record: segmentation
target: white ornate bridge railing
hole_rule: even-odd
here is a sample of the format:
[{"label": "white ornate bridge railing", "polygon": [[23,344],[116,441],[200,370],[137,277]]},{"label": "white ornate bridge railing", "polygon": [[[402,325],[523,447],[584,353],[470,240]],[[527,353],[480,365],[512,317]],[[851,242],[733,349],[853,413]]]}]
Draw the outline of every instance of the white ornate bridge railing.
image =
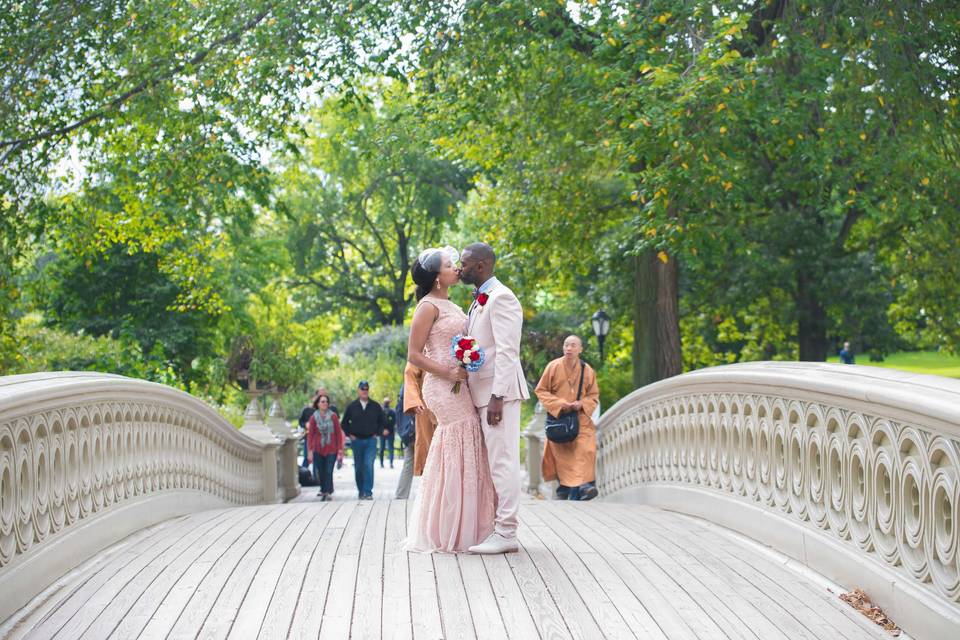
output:
[{"label": "white ornate bridge railing", "polygon": [[821,364],[763,362],[714,367],[674,377],[635,391],[605,413],[598,424],[597,482],[602,498],[645,503],[698,516],[762,541],[842,585],[863,588],[907,633],[919,638],[960,638],[960,381],[869,367]]},{"label": "white ornate bridge railing", "polygon": [[274,502],[284,493],[278,488],[276,454],[279,442],[258,441],[240,433],[211,408],[190,395],[165,386],[118,376],[93,373],[44,373],[0,378],[0,594],[0,620],[5,619],[69,570],[107,546],[137,530],[172,517],[203,509]]}]

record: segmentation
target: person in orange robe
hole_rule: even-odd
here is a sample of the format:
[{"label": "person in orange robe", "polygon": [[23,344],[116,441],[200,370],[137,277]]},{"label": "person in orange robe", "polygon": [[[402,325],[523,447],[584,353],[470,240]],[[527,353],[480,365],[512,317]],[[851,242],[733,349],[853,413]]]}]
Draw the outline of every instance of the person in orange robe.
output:
[{"label": "person in orange robe", "polygon": [[406,413],[416,413],[414,451],[414,476],[421,476],[424,468],[431,441],[437,425],[436,419],[430,410],[426,407],[421,395],[424,372],[417,367],[408,362],[404,370],[404,405],[401,409]]},{"label": "person in orange robe", "polygon": [[[590,500],[598,495],[595,485],[596,429],[591,417],[599,402],[599,391],[595,372],[592,367],[581,361],[582,342],[577,335],[569,335],[564,342],[564,356],[550,362],[546,367],[536,389],[535,393],[547,412],[555,416],[568,411],[576,410],[579,418],[579,433],[576,439],[568,443],[556,443],[546,439],[542,462],[542,473],[544,480],[559,480],[559,486],[556,495],[557,499]],[[577,395],[581,372],[583,363],[583,384],[580,400]]]}]

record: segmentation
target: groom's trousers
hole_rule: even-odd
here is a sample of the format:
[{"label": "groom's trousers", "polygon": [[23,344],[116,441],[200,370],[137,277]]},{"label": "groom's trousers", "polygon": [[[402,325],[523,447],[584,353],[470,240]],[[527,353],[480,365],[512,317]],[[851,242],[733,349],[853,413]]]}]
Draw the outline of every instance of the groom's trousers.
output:
[{"label": "groom's trousers", "polygon": [[498,500],[495,523],[495,532],[509,539],[515,539],[517,535],[518,513],[521,491],[521,473],[519,448],[521,400],[503,402],[503,411],[500,425],[490,425],[487,421],[487,406],[480,407],[479,410],[491,474]]}]

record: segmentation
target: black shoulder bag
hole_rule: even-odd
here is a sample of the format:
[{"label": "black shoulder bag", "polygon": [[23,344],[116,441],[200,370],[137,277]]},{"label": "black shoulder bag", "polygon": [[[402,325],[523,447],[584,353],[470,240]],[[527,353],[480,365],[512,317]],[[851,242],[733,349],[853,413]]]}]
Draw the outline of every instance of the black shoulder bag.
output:
[{"label": "black shoulder bag", "polygon": [[[548,413],[545,426],[546,437],[551,441],[557,443],[567,443],[576,439],[579,433],[579,411],[567,411],[555,416]],[[577,400],[580,401],[582,389],[585,365],[581,360],[581,372],[577,395]]]}]

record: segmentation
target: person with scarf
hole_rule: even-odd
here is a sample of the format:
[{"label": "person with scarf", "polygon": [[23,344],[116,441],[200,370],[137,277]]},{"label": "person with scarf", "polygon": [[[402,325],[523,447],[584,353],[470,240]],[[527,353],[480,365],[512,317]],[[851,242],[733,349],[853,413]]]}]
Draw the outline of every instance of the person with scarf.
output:
[{"label": "person with scarf", "polygon": [[319,495],[322,501],[330,501],[334,489],[333,484],[333,473],[335,466],[343,457],[345,438],[337,414],[331,410],[329,396],[322,393],[317,395],[313,403],[314,413],[309,419],[307,426],[308,459],[312,462],[315,476],[320,485]]}]

